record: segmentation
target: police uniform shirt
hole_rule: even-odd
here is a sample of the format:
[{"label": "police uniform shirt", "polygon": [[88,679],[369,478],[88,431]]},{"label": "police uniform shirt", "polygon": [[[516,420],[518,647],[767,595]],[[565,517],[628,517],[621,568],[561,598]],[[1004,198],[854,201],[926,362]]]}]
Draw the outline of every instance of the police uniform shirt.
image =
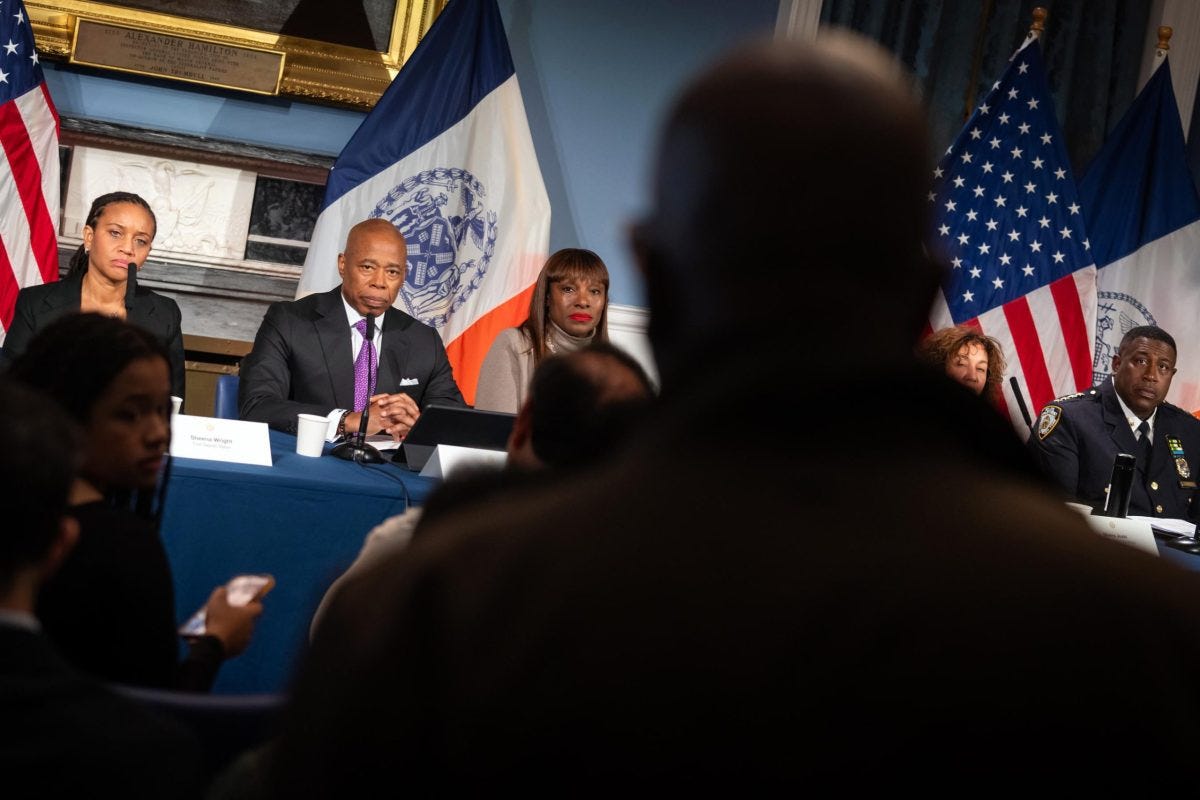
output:
[{"label": "police uniform shirt", "polygon": [[[1138,430],[1143,421],[1126,405],[1121,397],[1115,390],[1115,384],[1114,379],[1110,378],[1114,391],[1114,395],[1120,408],[1126,419],[1135,438],[1140,442],[1140,436]],[[1157,407],[1145,421],[1149,425],[1148,435],[1152,443],[1153,441],[1155,420],[1158,413]]]}]

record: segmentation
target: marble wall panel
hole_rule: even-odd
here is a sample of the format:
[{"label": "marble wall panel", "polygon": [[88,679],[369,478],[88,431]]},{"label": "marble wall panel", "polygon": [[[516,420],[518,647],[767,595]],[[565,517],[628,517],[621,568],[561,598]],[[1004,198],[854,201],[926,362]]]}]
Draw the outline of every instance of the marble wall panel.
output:
[{"label": "marble wall panel", "polygon": [[158,221],[153,249],[159,257],[169,254],[230,259],[244,259],[256,175],[248,171],[155,156],[132,154],[87,147],[74,147],[60,231],[65,236],[80,237],[92,199],[115,190],[133,191],[148,201]]}]

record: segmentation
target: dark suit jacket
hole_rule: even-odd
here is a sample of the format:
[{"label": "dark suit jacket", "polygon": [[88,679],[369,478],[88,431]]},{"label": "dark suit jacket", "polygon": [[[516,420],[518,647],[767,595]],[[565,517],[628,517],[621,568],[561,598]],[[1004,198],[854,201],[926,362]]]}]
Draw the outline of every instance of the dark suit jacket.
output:
[{"label": "dark suit jacket", "polygon": [[[489,792],[506,785],[546,794],[685,793],[834,789],[839,795],[906,784],[957,792],[986,776],[987,791],[1030,785],[1153,792],[1195,782],[1188,754],[1200,738],[1200,639],[1195,622],[1200,592],[1194,577],[1095,535],[1056,495],[1024,476],[1028,457],[1006,421],[948,380],[885,374],[813,385],[826,374],[772,363],[747,376],[747,353],[696,372],[692,385],[676,387],[660,417],[609,463],[542,489],[520,490],[444,517],[402,552],[345,586],[331,605],[295,687],[292,717],[276,755],[275,797],[353,795],[402,768],[408,789],[451,795]],[[719,443],[712,438],[713,420],[737,421]],[[763,398],[788,398],[778,413],[763,413]],[[1125,750],[1115,759],[1110,745],[1117,732]]]},{"label": "dark suit jacket", "polygon": [[[65,315],[80,310],[83,271],[71,274],[59,281],[25,288],[18,294],[13,322],[6,335],[3,347],[4,362],[10,362],[25,351],[33,338],[52,322]],[[155,335],[166,346],[170,358],[172,393],[183,398],[185,387],[185,371],[180,309],[174,301],[138,285],[133,304],[128,313],[128,321]]]},{"label": "dark suit jacket", "polygon": [[[339,286],[325,293],[311,295],[296,301],[275,303],[268,309],[251,351],[241,362],[239,389],[239,409],[241,419],[265,422],[276,429],[295,434],[298,413],[326,415],[335,408],[353,409],[354,373],[350,332]],[[408,393],[421,409],[432,403],[464,405],[441,340],[436,331],[403,312],[389,307],[382,326],[382,349],[374,393]]]},{"label": "dark suit jacket", "polygon": [[[1044,409],[1029,438],[1029,446],[1040,468],[1071,496],[1093,506],[1103,506],[1115,457],[1118,453],[1139,454],[1139,446],[1120,407],[1114,386],[1110,379],[1079,395],[1057,400]],[[1130,514],[1200,520],[1200,505],[1192,502],[1200,464],[1200,420],[1172,405],[1164,403],[1157,409],[1149,466],[1139,459],[1131,493]],[[1169,436],[1182,446],[1182,464],[1178,464],[1167,442]]]},{"label": "dark suit jacket", "polygon": [[[198,797],[199,750],[195,738],[176,723],[154,715],[75,673],[55,654],[44,636],[0,623],[0,768],[6,797]],[[119,626],[119,617],[110,622]]]}]

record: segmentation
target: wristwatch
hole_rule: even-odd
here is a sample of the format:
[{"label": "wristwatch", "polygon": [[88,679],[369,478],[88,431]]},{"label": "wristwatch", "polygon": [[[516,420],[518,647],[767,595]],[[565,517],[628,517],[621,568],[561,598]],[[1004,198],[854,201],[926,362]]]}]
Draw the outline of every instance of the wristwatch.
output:
[{"label": "wristwatch", "polygon": [[347,418],[350,412],[345,410],[340,417],[336,431],[336,435],[335,438],[343,438],[346,434],[346,426]]}]

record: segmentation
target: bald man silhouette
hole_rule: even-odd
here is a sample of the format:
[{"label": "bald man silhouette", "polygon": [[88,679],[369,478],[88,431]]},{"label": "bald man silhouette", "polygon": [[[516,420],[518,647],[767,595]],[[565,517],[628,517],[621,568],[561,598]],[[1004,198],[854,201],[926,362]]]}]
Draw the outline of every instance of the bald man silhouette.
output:
[{"label": "bald man silhouette", "polygon": [[923,254],[931,149],[909,77],[874,44],[833,34],[811,45],[757,43],[731,54],[698,76],[673,105],[658,150],[651,215],[635,230],[634,247],[650,293],[652,342],[663,377],[661,414],[634,443],[597,468],[549,491],[449,516],[421,542],[340,597],[302,672],[273,778],[278,792],[351,793],[380,777],[446,793],[492,791],[501,786],[579,794],[901,787],[963,791],[1021,786],[1152,790],[1192,782],[1188,758],[1200,736],[1196,582],[1130,549],[1101,540],[1035,479],[1018,439],[980,400],[917,368],[910,354],[941,272]]}]

